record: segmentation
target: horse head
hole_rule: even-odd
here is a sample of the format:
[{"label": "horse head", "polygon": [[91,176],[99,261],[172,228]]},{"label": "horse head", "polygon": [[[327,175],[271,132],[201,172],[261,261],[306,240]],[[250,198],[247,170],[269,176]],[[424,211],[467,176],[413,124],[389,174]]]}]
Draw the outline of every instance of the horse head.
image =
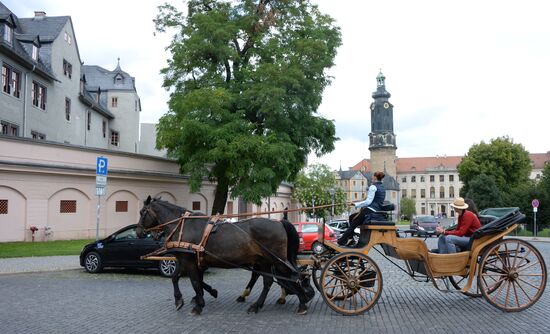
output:
[{"label": "horse head", "polygon": [[[159,219],[154,207],[153,203],[157,200],[156,198],[152,199],[149,195],[148,198],[144,201],[144,205],[140,211],[140,218],[137,225],[136,232],[138,238],[142,238],[146,236],[146,230],[153,228],[161,224],[162,223]],[[158,235],[157,230],[154,230],[153,236],[156,238]]]}]

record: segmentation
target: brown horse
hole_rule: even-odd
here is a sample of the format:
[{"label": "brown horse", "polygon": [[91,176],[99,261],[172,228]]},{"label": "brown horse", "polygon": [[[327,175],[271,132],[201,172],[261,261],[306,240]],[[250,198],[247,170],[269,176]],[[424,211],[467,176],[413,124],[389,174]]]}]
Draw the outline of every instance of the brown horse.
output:
[{"label": "brown horse", "polygon": [[[296,265],[296,261],[299,243],[299,237],[294,227],[288,222],[281,222],[263,218],[252,218],[233,223],[222,223],[217,225],[215,231],[210,234],[199,268],[197,256],[194,252],[172,249],[171,251],[176,257],[181,268],[188,274],[195,292],[193,314],[200,314],[205,304],[203,296],[203,273],[207,267],[230,268],[253,268],[263,276],[264,287],[257,301],[250,306],[248,312],[256,312],[263,307],[268,292],[274,280],[290,294],[296,294],[300,301],[297,313],[302,314],[307,314],[307,303],[312,299],[315,293],[309,282],[309,276],[300,272]],[[188,210],[165,201],[153,199],[149,196],[140,212],[140,218],[136,231],[139,237],[145,236],[145,230],[176,219]],[[187,242],[198,245],[208,222],[207,218],[190,218],[194,216],[205,216],[200,213],[193,213],[185,221],[181,241]],[[178,225],[176,221],[162,227],[167,235]],[[175,233],[169,241],[179,241],[179,233]]]}]

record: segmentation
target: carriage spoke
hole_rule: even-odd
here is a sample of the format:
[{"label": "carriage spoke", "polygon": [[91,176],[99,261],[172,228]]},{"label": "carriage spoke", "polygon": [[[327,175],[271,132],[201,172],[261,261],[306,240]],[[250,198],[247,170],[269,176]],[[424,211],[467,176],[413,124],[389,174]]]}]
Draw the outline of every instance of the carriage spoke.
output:
[{"label": "carriage spoke", "polygon": [[516,283],[520,289],[525,295],[529,300],[531,303],[532,299],[531,298],[519,283],[516,282]]},{"label": "carriage spoke", "polygon": [[[496,300],[500,294],[500,292],[501,292],[504,285],[504,284],[500,284],[498,288],[497,286],[497,292],[494,296],[494,298],[492,298],[492,301],[496,303]],[[505,283],[505,281],[503,282]]]},{"label": "carriage spoke", "polygon": [[517,248],[516,246],[516,252],[514,257],[514,261],[512,265],[515,269],[516,268],[516,264],[518,257],[518,251],[520,248],[520,243],[519,240],[516,244]]},{"label": "carriage spoke", "polygon": [[501,277],[501,279],[500,279],[494,283],[494,284],[490,286],[487,283],[486,286],[488,291],[490,291],[497,286],[497,285],[502,283],[506,278],[507,277]]},{"label": "carriage spoke", "polygon": [[[498,251],[497,253],[497,249],[495,249],[493,250],[497,258],[499,259],[503,266],[503,269],[506,270],[507,268],[507,266],[505,262],[501,257],[499,253]],[[497,268],[496,265],[495,268]]]},{"label": "carriage spoke", "polygon": [[531,268],[531,267],[540,263],[539,261],[536,262],[531,264],[527,266],[522,268],[519,270],[517,270],[517,273],[519,273],[529,268]]},{"label": "carriage spoke", "polygon": [[508,286],[505,298],[505,302],[504,306],[507,307],[509,298],[510,288],[511,290],[511,284],[509,280],[508,282]]},{"label": "carriage spoke", "polygon": [[519,277],[517,279],[530,286],[535,289],[540,290],[540,288],[536,286],[535,286],[528,282],[524,280]]},{"label": "carriage spoke", "polygon": [[517,307],[520,307],[520,302],[517,291],[515,284],[517,283],[513,282],[512,281],[512,285],[513,287],[514,293],[516,300]]},{"label": "carriage spoke", "polygon": [[528,252],[523,256],[521,261],[519,262],[521,263],[518,263],[517,267],[521,267],[523,263],[524,260],[527,260],[528,257],[532,251],[532,250],[533,249],[529,248]]}]

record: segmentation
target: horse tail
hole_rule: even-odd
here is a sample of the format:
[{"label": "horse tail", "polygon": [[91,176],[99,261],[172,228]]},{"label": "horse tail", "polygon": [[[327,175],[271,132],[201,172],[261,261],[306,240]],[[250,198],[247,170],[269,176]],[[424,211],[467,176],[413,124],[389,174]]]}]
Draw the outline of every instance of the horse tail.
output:
[{"label": "horse tail", "polygon": [[295,267],[297,267],[297,259],[299,247],[299,236],[297,231],[293,224],[291,224],[288,220],[284,219],[281,222],[287,234],[287,260]]}]

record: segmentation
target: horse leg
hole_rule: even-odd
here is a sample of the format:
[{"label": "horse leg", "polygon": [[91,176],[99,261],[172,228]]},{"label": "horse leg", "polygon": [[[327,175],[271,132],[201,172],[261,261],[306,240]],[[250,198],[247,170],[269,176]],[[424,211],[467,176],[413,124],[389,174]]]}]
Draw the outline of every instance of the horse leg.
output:
[{"label": "horse leg", "polygon": [[201,278],[200,271],[195,263],[189,263],[192,261],[186,261],[186,272],[187,272],[196,295],[193,299],[194,299],[195,305],[192,310],[192,313],[196,315],[200,315],[205,304],[203,296],[203,287]]},{"label": "horse leg", "polygon": [[176,272],[172,275],[171,279],[173,286],[176,309],[177,310],[181,309],[184,304],[184,301],[182,297],[182,294],[179,288],[179,284],[178,284],[181,273],[181,270],[180,272]]},{"label": "horse leg", "polygon": [[[206,270],[200,270],[200,278],[203,290],[207,291],[212,297],[217,298],[218,294],[218,291],[205,282],[204,281],[204,271]],[[196,304],[196,299],[194,296],[191,301],[191,302]]]},{"label": "horse leg", "polygon": [[237,302],[244,302],[246,297],[249,296],[251,291],[260,275],[258,273],[254,272],[253,271],[250,280],[247,285],[245,289],[242,293],[237,299]]},{"label": "horse leg", "polygon": [[274,280],[272,276],[267,275],[263,275],[263,282],[264,284],[263,289],[257,301],[250,306],[247,312],[252,314],[252,312],[257,313],[263,306],[268,293]]},{"label": "horse leg", "polygon": [[277,300],[277,304],[278,304],[282,305],[286,303],[286,300],[287,292],[282,286],[281,289],[281,294],[279,298]]}]

